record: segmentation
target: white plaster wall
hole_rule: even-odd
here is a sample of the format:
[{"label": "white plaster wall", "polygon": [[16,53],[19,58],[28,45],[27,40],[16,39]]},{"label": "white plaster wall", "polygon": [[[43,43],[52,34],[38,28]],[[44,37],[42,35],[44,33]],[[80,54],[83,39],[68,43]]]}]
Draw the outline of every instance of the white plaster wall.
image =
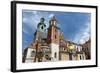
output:
[{"label": "white plaster wall", "polygon": [[26,58],[25,62],[28,63],[30,63],[34,61],[35,56],[33,57],[31,57],[31,53],[34,49],[35,52],[35,49],[29,48],[28,47]]},{"label": "white plaster wall", "polygon": [[[52,43],[51,45],[50,43],[51,52],[51,56],[53,59],[53,61],[58,61],[59,59],[59,45]],[[54,54],[57,53],[57,58],[54,57]]]},{"label": "white plaster wall", "polygon": [[69,61],[69,54],[63,53],[61,55],[61,61],[65,61],[63,60],[68,61]]},{"label": "white plaster wall", "polygon": [[34,50],[32,48],[28,48],[27,53],[27,54],[26,58],[31,58],[31,52]]},{"label": "white plaster wall", "polygon": [[82,51],[82,47],[80,46],[77,47],[78,49],[77,48],[78,52]]}]

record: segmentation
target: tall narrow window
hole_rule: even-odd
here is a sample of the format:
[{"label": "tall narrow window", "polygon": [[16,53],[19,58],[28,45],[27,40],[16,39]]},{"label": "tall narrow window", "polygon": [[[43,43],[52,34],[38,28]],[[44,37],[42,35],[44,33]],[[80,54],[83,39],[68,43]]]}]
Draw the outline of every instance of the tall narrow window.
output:
[{"label": "tall narrow window", "polygon": [[55,51],[54,57],[56,58],[57,57],[57,53]]},{"label": "tall narrow window", "polygon": [[80,56],[80,61],[82,58],[80,54]]},{"label": "tall narrow window", "polygon": [[56,40],[56,36],[55,34],[55,38]]}]

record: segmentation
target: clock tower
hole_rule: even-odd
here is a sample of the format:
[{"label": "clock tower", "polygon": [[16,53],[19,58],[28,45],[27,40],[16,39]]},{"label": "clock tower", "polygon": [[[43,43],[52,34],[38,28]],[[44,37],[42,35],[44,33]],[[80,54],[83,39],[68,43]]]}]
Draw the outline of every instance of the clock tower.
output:
[{"label": "clock tower", "polygon": [[48,34],[47,37],[48,43],[50,47],[51,51],[51,57],[53,61],[58,61],[59,59],[59,37],[60,33],[59,29],[57,25],[57,21],[54,16],[49,22]]},{"label": "clock tower", "polygon": [[39,23],[38,24],[37,29],[39,30],[37,31],[44,32],[45,32],[46,28],[45,29],[46,26],[44,22],[46,20],[43,18],[41,18]]},{"label": "clock tower", "polygon": [[46,20],[43,18],[41,18],[40,21],[37,26],[37,29],[34,35],[34,37],[35,35],[34,40],[37,41],[41,42],[43,40],[41,39],[46,39],[47,38],[46,33],[46,26],[44,22]]}]

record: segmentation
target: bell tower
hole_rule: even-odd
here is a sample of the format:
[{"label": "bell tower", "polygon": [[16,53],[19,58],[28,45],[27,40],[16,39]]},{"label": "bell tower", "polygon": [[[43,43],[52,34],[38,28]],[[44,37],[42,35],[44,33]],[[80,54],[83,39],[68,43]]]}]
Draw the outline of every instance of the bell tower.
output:
[{"label": "bell tower", "polygon": [[57,25],[57,21],[54,16],[49,22],[49,26],[48,31],[47,40],[51,50],[51,57],[53,61],[58,61],[59,59],[59,36],[60,34],[59,29]]}]

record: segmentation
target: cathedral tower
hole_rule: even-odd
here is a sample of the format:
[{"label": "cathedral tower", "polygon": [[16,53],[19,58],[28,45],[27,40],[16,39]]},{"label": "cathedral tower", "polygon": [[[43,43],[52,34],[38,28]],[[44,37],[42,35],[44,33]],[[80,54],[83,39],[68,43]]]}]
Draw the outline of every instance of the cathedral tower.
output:
[{"label": "cathedral tower", "polygon": [[40,21],[37,26],[37,29],[34,35],[34,41],[36,42],[37,41],[41,42],[42,40],[47,38],[46,30],[46,26],[44,22],[46,20],[43,18],[41,18]]},{"label": "cathedral tower", "polygon": [[59,59],[59,38],[60,32],[58,27],[57,26],[57,21],[54,16],[49,22],[49,26],[48,31],[47,40],[51,50],[51,57],[53,61],[58,61]]}]

